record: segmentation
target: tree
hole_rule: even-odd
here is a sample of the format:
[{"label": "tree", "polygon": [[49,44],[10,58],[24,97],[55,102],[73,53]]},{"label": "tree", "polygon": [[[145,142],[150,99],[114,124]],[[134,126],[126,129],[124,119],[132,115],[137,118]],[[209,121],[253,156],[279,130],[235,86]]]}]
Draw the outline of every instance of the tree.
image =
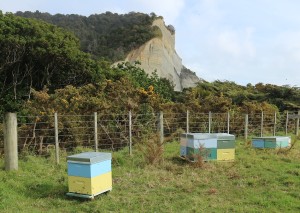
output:
[{"label": "tree", "polygon": [[51,90],[57,89],[69,84],[78,85],[83,85],[97,80],[97,63],[87,54],[80,51],[79,46],[79,40],[73,34],[55,26],[41,21],[14,16],[13,14],[0,14],[0,98],[1,110],[10,111],[16,111],[22,100],[30,98],[32,88],[40,90],[47,86]]},{"label": "tree", "polygon": [[157,18],[155,14],[148,15],[141,13],[131,12],[127,14],[120,14],[108,12],[101,14],[94,14],[88,17],[73,14],[71,15],[64,15],[60,14],[52,15],[48,13],[42,13],[38,11],[34,12],[17,12],[16,15],[31,18],[40,19],[72,31],[80,40],[82,50],[92,54],[97,59],[102,57],[113,62],[123,60],[129,51],[140,46],[152,38],[161,34],[157,28],[152,26],[153,20]]}]

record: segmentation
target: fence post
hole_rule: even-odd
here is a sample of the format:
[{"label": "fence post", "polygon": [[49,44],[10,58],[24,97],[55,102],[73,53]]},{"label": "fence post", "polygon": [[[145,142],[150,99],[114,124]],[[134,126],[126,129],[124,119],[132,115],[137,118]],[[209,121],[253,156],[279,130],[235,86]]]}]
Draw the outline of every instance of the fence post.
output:
[{"label": "fence post", "polygon": [[209,131],[207,132],[211,133],[211,121],[212,117],[211,119],[212,116],[210,110],[209,113]]},{"label": "fence post", "polygon": [[130,157],[132,154],[132,114],[130,110],[129,112],[129,151]]},{"label": "fence post", "polygon": [[227,132],[229,135],[230,129],[230,113],[228,110],[227,117]]},{"label": "fence post", "polygon": [[186,133],[189,133],[189,110],[187,110],[186,115]]},{"label": "fence post", "polygon": [[160,111],[159,116],[159,128],[160,142],[163,143],[164,138],[164,134],[163,119],[163,113],[164,112]]},{"label": "fence post", "polygon": [[285,131],[285,135],[289,134],[288,133],[288,116],[289,112],[287,110],[286,116],[286,120]]},{"label": "fence post", "polygon": [[299,134],[299,123],[300,109],[298,112],[298,117],[296,121],[296,130],[295,133],[297,137]]},{"label": "fence post", "polygon": [[263,123],[264,119],[264,114],[262,110],[261,115],[261,137],[263,137],[263,127],[264,121]]},{"label": "fence post", "polygon": [[274,123],[273,136],[277,135],[276,134],[276,130],[277,120],[277,114],[275,111],[274,116]]},{"label": "fence post", "polygon": [[54,115],[54,119],[55,125],[54,123],[55,131],[55,148],[56,164],[59,164],[59,148],[58,133],[58,117],[56,112]]},{"label": "fence post", "polygon": [[247,140],[248,136],[248,114],[246,114],[245,117],[245,134],[244,132],[245,136],[245,140]]},{"label": "fence post", "polygon": [[18,170],[18,148],[17,127],[17,117],[16,113],[6,113],[4,117],[4,123],[3,127],[4,137],[4,144],[5,164],[5,170],[9,171],[14,170]]},{"label": "fence post", "polygon": [[98,122],[97,116],[97,112],[94,112],[94,134],[95,146],[95,150],[97,153],[98,149],[98,125],[97,120]]}]

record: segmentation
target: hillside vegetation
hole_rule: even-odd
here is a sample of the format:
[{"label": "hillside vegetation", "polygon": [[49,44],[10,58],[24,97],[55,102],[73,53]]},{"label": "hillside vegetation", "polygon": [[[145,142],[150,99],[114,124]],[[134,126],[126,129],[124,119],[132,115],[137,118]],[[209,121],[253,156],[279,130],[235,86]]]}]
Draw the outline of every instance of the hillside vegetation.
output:
[{"label": "hillside vegetation", "polygon": [[52,15],[48,13],[42,13],[37,11],[35,12],[17,12],[16,15],[28,18],[32,18],[39,19],[66,29],[71,31],[80,39],[81,49],[85,52],[91,53],[95,58],[99,58],[103,57],[107,60],[114,62],[125,58],[125,57],[129,51],[140,46],[152,38],[160,34],[160,30],[156,27],[152,27],[152,23],[156,16],[153,12],[150,16],[146,14],[133,12],[122,15],[115,13],[108,12],[101,14],[94,14],[87,17],[74,14],[68,15],[64,15],[60,14]]},{"label": "hillside vegetation", "polygon": [[[0,82],[1,94],[0,99],[1,105],[0,112],[9,111],[17,111],[22,114],[46,113],[54,110],[63,113],[74,113],[83,114],[98,111],[109,111],[113,113],[122,113],[129,110],[139,113],[157,112],[163,110],[170,112],[184,112],[188,109],[197,112],[225,112],[229,111],[242,112],[271,112],[289,110],[295,111],[300,109],[300,88],[287,86],[279,86],[261,83],[253,85],[242,86],[230,81],[201,82],[194,88],[190,88],[180,92],[174,92],[172,84],[166,79],[159,78],[155,73],[150,76],[134,64],[123,63],[116,67],[111,67],[111,62],[116,59],[109,53],[122,49],[126,52],[156,35],[151,25],[152,21],[156,16],[138,13],[131,13],[123,15],[108,13],[85,17],[77,15],[51,15],[47,13],[34,12],[16,13],[19,15],[36,18],[26,18],[10,14],[4,14],[0,13]],[[49,22],[60,23],[63,28],[35,19],[41,17]],[[88,45],[83,45],[91,41],[96,42],[93,51],[88,51]],[[75,37],[81,33],[84,35]],[[89,34],[95,36],[89,38]]]}]

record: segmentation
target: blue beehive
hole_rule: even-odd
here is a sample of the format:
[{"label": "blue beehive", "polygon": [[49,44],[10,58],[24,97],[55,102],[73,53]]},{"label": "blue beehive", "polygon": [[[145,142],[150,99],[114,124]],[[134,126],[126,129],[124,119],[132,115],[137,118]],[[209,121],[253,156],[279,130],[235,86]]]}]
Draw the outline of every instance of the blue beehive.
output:
[{"label": "blue beehive", "polygon": [[252,138],[252,147],[257,148],[286,148],[290,146],[291,142],[291,138],[287,136],[269,136],[265,137],[256,137]]},{"label": "blue beehive", "polygon": [[194,161],[200,156],[206,160],[234,160],[235,148],[234,150],[235,144],[235,136],[225,133],[186,133],[181,135],[180,144],[180,156]]},{"label": "blue beehive", "polygon": [[69,156],[67,157],[68,163],[68,177],[69,191],[66,195],[74,196],[92,198],[95,196],[104,192],[112,190],[112,183],[111,160],[111,153],[97,152],[87,152]]}]

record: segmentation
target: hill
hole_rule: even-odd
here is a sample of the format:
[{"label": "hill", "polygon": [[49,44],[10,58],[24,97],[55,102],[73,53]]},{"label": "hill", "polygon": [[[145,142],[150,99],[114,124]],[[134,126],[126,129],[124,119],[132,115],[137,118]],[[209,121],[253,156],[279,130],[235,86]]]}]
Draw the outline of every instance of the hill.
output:
[{"label": "hill", "polygon": [[[177,112],[184,112],[188,109],[197,112],[216,112],[239,111],[248,112],[296,110],[300,110],[300,89],[296,87],[271,85],[261,83],[254,85],[249,84],[245,86],[238,85],[233,82],[223,81],[207,82],[202,80],[193,88],[188,88],[180,92],[174,92],[171,83],[165,78],[160,78],[157,73],[150,76],[137,64],[124,63],[116,67],[111,67],[112,62],[106,61],[103,57],[82,52],[79,48],[83,44],[71,32],[48,23],[35,19],[19,17],[12,14],[4,15],[0,12],[0,20],[1,24],[0,35],[1,56],[0,61],[0,85],[2,89],[0,98],[1,104],[1,110],[18,110],[20,106],[26,106],[23,101],[30,100],[31,110],[27,109],[26,114],[36,110],[46,112],[52,99],[58,103],[73,100],[71,95],[66,99],[66,94],[78,94],[79,98],[74,106],[74,112],[81,114],[90,111],[96,111],[107,109],[119,113],[129,109],[136,110],[141,113],[162,110]],[[151,17],[160,22],[166,33],[164,38],[160,27],[147,25],[154,36],[141,47],[155,42],[159,43],[167,40],[164,44],[172,45],[173,27],[165,26],[162,19],[153,15],[147,16],[151,24]],[[176,51],[166,46],[162,51],[173,50],[169,51],[176,56]],[[193,75],[195,73],[181,66],[186,73]],[[76,106],[81,104],[88,107],[78,108]],[[81,17],[77,15],[63,16],[64,17]],[[139,15],[144,15],[132,13],[129,17]],[[60,109],[67,112],[71,108]],[[113,17],[119,15],[106,13]],[[90,99],[86,105],[84,99]],[[60,108],[60,104],[51,106]],[[41,106],[45,106],[45,109],[37,109]],[[132,53],[137,49],[127,50]],[[163,57],[168,57],[172,54],[167,54]],[[181,72],[177,69],[174,74]],[[24,12],[29,15],[34,13]],[[16,53],[17,58],[11,53]],[[123,104],[119,105],[121,99]],[[174,64],[174,67],[181,67]],[[93,108],[90,103],[94,103]]]},{"label": "hill", "polygon": [[168,79],[172,82],[175,90],[181,92],[183,88],[194,87],[200,80],[194,72],[188,72],[188,69],[183,66],[180,56],[176,53],[175,46],[175,28],[171,25],[166,26],[162,17],[157,17],[153,12],[149,15],[141,13],[132,12],[127,14],[119,14],[108,12],[101,14],[92,15],[88,17],[76,15],[63,15],[59,14],[53,15],[37,11],[35,12],[17,12],[16,15],[29,18],[34,18],[42,20],[72,31],[80,40],[82,50],[93,55],[96,60],[102,57],[111,62],[129,61],[131,64],[138,60],[140,63],[140,67],[150,75],[155,71],[159,77]]},{"label": "hill", "polygon": [[157,35],[156,28],[152,27],[152,23],[156,16],[155,14],[150,15],[132,12],[124,15],[115,13],[108,12],[101,14],[95,14],[87,17],[75,14],[67,15],[58,14],[54,15],[47,13],[43,13],[38,11],[32,12],[26,11],[28,12],[18,12],[14,15],[30,18],[35,18],[58,26],[73,32],[80,40],[81,48],[84,52],[91,53],[96,59],[102,57],[112,62],[124,59],[127,53],[133,49],[137,48]]}]

